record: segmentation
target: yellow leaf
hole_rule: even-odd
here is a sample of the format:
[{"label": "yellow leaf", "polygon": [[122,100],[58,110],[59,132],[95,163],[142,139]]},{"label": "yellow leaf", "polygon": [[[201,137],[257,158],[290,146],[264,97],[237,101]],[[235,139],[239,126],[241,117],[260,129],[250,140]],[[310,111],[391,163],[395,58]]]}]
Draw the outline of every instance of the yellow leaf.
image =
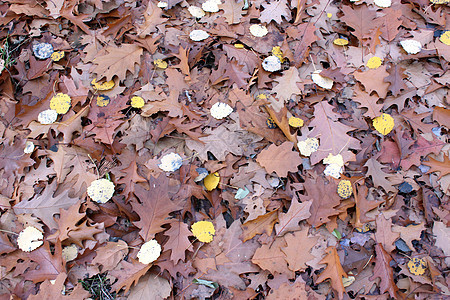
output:
[{"label": "yellow leaf", "polygon": [[266,120],[266,123],[269,129],[275,129],[277,126],[274,120],[270,117]]},{"label": "yellow leaf", "polygon": [[374,56],[368,60],[367,64],[366,64],[368,68],[372,69],[376,69],[381,66],[382,62],[381,58],[379,57]]},{"label": "yellow leaf", "polygon": [[449,0],[430,0],[431,3],[436,4],[445,4],[450,2]]},{"label": "yellow leaf", "polygon": [[338,195],[342,198],[345,199],[349,198],[353,193],[352,185],[350,181],[348,180],[341,180],[338,185],[337,190]]},{"label": "yellow leaf", "polygon": [[447,30],[449,31],[445,31],[440,37],[439,40],[446,45],[450,45],[450,30]]},{"label": "yellow leaf", "polygon": [[155,59],[157,60],[153,60],[155,61],[153,62],[156,67],[162,69],[166,69],[168,67],[168,63],[165,61],[161,59]]},{"label": "yellow leaf", "polygon": [[63,114],[67,113],[71,105],[71,99],[69,95],[61,93],[57,93],[54,97],[53,96],[50,102],[50,108],[54,110],[59,114]]},{"label": "yellow leaf", "polygon": [[385,135],[391,132],[394,127],[394,120],[389,114],[383,113],[382,115],[373,119],[373,125],[376,130],[383,135]]},{"label": "yellow leaf", "polygon": [[235,44],[234,43],[234,47],[238,49],[243,49],[244,47],[244,45],[239,43]]},{"label": "yellow leaf", "polygon": [[370,231],[370,225],[368,223],[364,224],[361,228],[358,227],[354,229],[359,233],[365,233],[369,231]]},{"label": "yellow leaf", "polygon": [[208,243],[212,241],[215,233],[215,229],[213,223],[208,221],[200,221],[195,223],[191,226],[192,234],[201,242]]},{"label": "yellow leaf", "polygon": [[138,96],[133,96],[131,99],[131,106],[134,108],[142,108],[144,106],[145,102],[143,98]]},{"label": "yellow leaf", "polygon": [[410,272],[414,275],[423,275],[425,272],[427,268],[427,261],[426,263],[425,259],[419,258],[413,258],[408,262],[407,266]]},{"label": "yellow leaf", "polygon": [[214,189],[218,186],[218,184],[220,181],[220,175],[217,173],[219,172],[215,172],[206,176],[203,181],[204,185],[208,192]]},{"label": "yellow leaf", "polygon": [[262,93],[260,95],[259,93],[256,97],[256,100],[267,100],[267,95],[266,95]]},{"label": "yellow leaf", "polygon": [[106,95],[99,95],[98,97],[97,95],[97,99],[96,103],[99,107],[103,107],[107,106],[110,102],[110,97],[109,97]]},{"label": "yellow leaf", "polygon": [[330,18],[333,16],[332,13],[327,13],[327,17]]},{"label": "yellow leaf", "polygon": [[288,122],[291,127],[298,128],[303,126],[304,122],[301,118],[293,117],[294,116],[290,117]]},{"label": "yellow leaf", "polygon": [[271,51],[274,56],[278,57],[281,62],[285,61],[284,60],[283,55],[283,53],[280,47],[278,46],[274,46]]},{"label": "yellow leaf", "polygon": [[101,83],[97,83],[95,78],[91,81],[91,85],[95,88],[94,89],[101,91],[104,91],[112,89],[115,85],[114,81],[112,80]]},{"label": "yellow leaf", "polygon": [[341,38],[337,38],[339,39],[335,39],[333,42],[335,45],[342,46],[348,45],[348,40]]},{"label": "yellow leaf", "polygon": [[50,58],[52,59],[50,60],[57,62],[62,59],[65,55],[64,51],[55,51],[57,52],[53,52]]}]

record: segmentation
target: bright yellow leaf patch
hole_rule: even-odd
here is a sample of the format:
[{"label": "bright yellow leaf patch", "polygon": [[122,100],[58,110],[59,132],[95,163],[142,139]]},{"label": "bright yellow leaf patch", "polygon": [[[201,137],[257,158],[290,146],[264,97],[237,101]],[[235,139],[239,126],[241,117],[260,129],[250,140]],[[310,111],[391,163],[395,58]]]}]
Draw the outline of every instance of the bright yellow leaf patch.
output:
[{"label": "bright yellow leaf patch", "polygon": [[64,51],[55,51],[57,52],[53,52],[50,58],[51,58],[52,61],[57,62],[62,59],[65,55]]},{"label": "bright yellow leaf patch", "polygon": [[427,268],[427,261],[426,263],[425,259],[419,258],[413,258],[408,262],[407,266],[410,272],[414,275],[423,275],[425,272]]},{"label": "bright yellow leaf patch", "polygon": [[213,223],[208,221],[200,221],[195,223],[191,226],[192,234],[201,242],[208,243],[212,241],[215,234],[215,229]]},{"label": "bright yellow leaf patch", "polygon": [[301,118],[298,118],[293,116],[289,118],[289,124],[291,127],[298,128],[303,126],[304,122]]},{"label": "bright yellow leaf patch", "polygon": [[133,96],[131,99],[131,106],[134,108],[142,108],[145,104],[145,102],[143,98],[138,96]]},{"label": "bright yellow leaf patch", "polygon": [[218,186],[218,184],[220,181],[220,176],[218,172],[216,172],[206,176],[203,181],[205,187],[207,191],[210,191],[214,189]]},{"label": "bright yellow leaf patch", "polygon": [[95,89],[99,91],[104,91],[112,89],[115,85],[114,81],[112,80],[101,83],[97,83],[96,79],[94,78],[91,82],[91,84],[94,88]]},{"label": "bright yellow leaf patch", "polygon": [[335,45],[342,46],[348,45],[349,41],[348,43],[348,40],[342,38],[337,38],[339,39],[335,39],[333,42]]},{"label": "bright yellow leaf patch", "polygon": [[394,120],[389,114],[383,113],[382,115],[373,119],[373,125],[376,130],[383,135],[386,135],[390,133],[394,127],[395,123],[394,124]]},{"label": "bright yellow leaf patch", "polygon": [[71,99],[69,95],[62,93],[58,93],[51,99],[50,104],[50,108],[54,110],[59,114],[63,114],[67,113],[70,108],[71,104]]},{"label": "bright yellow leaf patch", "polygon": [[110,97],[109,97],[105,95],[100,95],[98,96],[97,97],[96,104],[100,107],[106,107],[110,102]]},{"label": "bright yellow leaf patch", "polygon": [[338,185],[337,190],[338,195],[342,198],[345,199],[349,198],[353,193],[353,190],[351,182],[348,180],[341,180]]},{"label": "bright yellow leaf patch", "polygon": [[371,69],[376,69],[381,66],[382,62],[381,58],[379,57],[373,56],[375,57],[370,58],[367,63],[366,66]]},{"label": "bright yellow leaf patch", "polygon": [[165,61],[161,59],[155,59],[157,60],[153,60],[155,61],[153,62],[156,67],[162,69],[166,69],[168,67],[168,63]]},{"label": "bright yellow leaf patch", "polygon": [[439,40],[446,45],[450,45],[450,30],[447,30],[449,31],[445,31],[440,37]]}]

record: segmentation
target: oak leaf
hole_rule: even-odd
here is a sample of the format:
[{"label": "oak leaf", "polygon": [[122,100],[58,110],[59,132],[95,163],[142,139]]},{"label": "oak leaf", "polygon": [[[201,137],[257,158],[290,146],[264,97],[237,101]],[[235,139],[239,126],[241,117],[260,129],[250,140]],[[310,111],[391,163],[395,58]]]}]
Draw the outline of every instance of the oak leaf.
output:
[{"label": "oak leaf", "polygon": [[401,235],[397,232],[393,232],[392,229],[392,221],[391,219],[387,220],[381,213],[376,217],[376,223],[377,229],[375,235],[375,239],[379,244],[383,245],[383,249],[386,249],[386,251],[391,252],[396,249],[395,248],[394,243],[400,236]]},{"label": "oak leaf", "polygon": [[130,289],[130,293],[126,299],[135,300],[147,299],[149,300],[166,299],[170,296],[172,289],[170,284],[168,280],[155,273],[149,273],[139,279],[138,283]]},{"label": "oak leaf", "polygon": [[443,156],[444,160],[442,161],[430,157],[428,161],[425,161],[421,163],[426,166],[428,166],[431,168],[427,171],[427,175],[429,173],[435,172],[439,172],[439,176],[438,179],[439,179],[448,174],[450,174],[450,161],[449,156],[444,154]]},{"label": "oak leaf", "polygon": [[390,83],[384,81],[385,78],[389,76],[389,74],[386,70],[386,66],[383,65],[376,69],[370,69],[364,72],[355,72],[354,77],[364,86],[366,91],[370,94],[374,91],[377,93],[380,98],[386,98],[386,97]]},{"label": "oak leaf", "polygon": [[139,37],[141,38],[145,38],[145,36],[149,35],[156,30],[156,26],[160,24],[164,23],[165,19],[161,17],[163,12],[162,11],[154,2],[150,1],[147,4],[147,8],[143,14],[144,18],[144,20],[143,24],[139,25],[138,28],[137,32]]},{"label": "oak leaf", "polygon": [[171,250],[171,254],[170,258],[176,265],[179,260],[185,261],[185,251],[188,250],[192,252],[193,248],[191,243],[188,237],[192,235],[192,233],[189,229],[187,224],[183,222],[179,221],[175,221],[170,224],[170,229],[163,233],[167,236],[170,237],[164,245],[164,250]]},{"label": "oak leaf", "polygon": [[167,218],[171,212],[182,209],[181,207],[174,203],[170,198],[168,194],[168,177],[161,175],[156,179],[151,176],[148,182],[150,187],[149,191],[140,185],[136,185],[135,190],[135,194],[142,203],[132,202],[133,209],[137,212],[140,217],[140,221],[133,222],[140,230],[139,235],[146,241],[153,239],[156,233],[158,233],[164,230],[161,226],[170,222]]},{"label": "oak leaf", "polygon": [[152,265],[153,264],[143,264],[131,258],[131,263],[124,260],[123,259],[115,269],[110,271],[108,274],[118,279],[111,287],[114,291],[118,292],[120,289],[124,288],[126,294],[130,288],[139,281],[140,278],[145,275]]},{"label": "oak leaf", "polygon": [[241,238],[244,242],[248,240],[253,238],[257,234],[261,234],[265,233],[269,236],[272,234],[273,227],[276,222],[278,218],[278,211],[276,210],[265,214],[258,217],[254,220],[242,224],[243,234]]},{"label": "oak leaf", "polygon": [[334,107],[329,104],[325,101],[321,101],[314,106],[314,120],[308,125],[315,128],[313,130],[309,135],[309,137],[319,137],[320,142],[318,151],[311,154],[311,164],[313,165],[319,162],[330,154],[335,155],[341,154],[345,164],[345,162],[356,159],[353,153],[348,150],[351,149],[360,149],[360,142],[356,139],[348,135],[347,132],[354,130],[353,128],[343,124],[337,120],[341,117],[341,116],[333,111]]},{"label": "oak leaf", "polygon": [[288,172],[297,172],[297,166],[301,164],[302,160],[298,152],[292,151],[294,144],[291,142],[285,142],[279,146],[272,144],[266,149],[260,152],[256,159],[257,162],[266,169],[266,171],[270,174],[274,172],[281,177],[286,177],[288,174]]},{"label": "oak leaf", "polygon": [[390,265],[390,261],[392,260],[391,256],[385,251],[380,243],[375,244],[376,260],[375,264],[374,273],[370,280],[375,280],[378,276],[381,280],[380,285],[379,285],[381,294],[387,291],[391,297],[396,298],[397,294],[398,288],[395,284],[393,274],[393,270]]},{"label": "oak leaf", "polygon": [[135,185],[140,182],[146,182],[146,179],[139,175],[137,171],[138,170],[136,162],[134,158],[127,167],[120,169],[121,177],[118,177],[118,179],[116,182],[117,185],[122,184],[124,185],[122,194],[123,193],[127,199],[128,199],[135,190]]},{"label": "oak leaf", "polygon": [[407,88],[406,84],[405,84],[404,80],[407,76],[404,73],[405,69],[396,64],[391,66],[388,70],[389,76],[388,76],[384,78],[384,82],[389,82],[390,84],[389,89],[395,97],[402,93],[401,92],[402,90],[406,90]]},{"label": "oak leaf", "polygon": [[383,106],[383,104],[377,104],[379,97],[375,95],[371,95],[368,93],[362,90],[359,85],[355,85],[355,98],[352,100],[361,104],[360,107],[365,107],[369,110],[363,115],[366,115],[371,118],[373,118],[377,117],[381,115],[381,110]]},{"label": "oak leaf", "polygon": [[94,66],[91,68],[91,72],[96,73],[98,79],[105,77],[107,81],[112,80],[113,76],[118,76],[120,80],[125,79],[126,73],[127,71],[134,72],[135,70],[135,64],[140,64],[140,58],[143,52],[142,48],[134,44],[123,44],[119,47],[107,46],[106,50],[107,54],[96,56],[93,61]]},{"label": "oak leaf", "polygon": [[39,265],[38,269],[29,270],[23,274],[25,279],[33,281],[34,283],[41,282],[45,280],[52,280],[56,278],[60,273],[65,273],[65,264],[62,258],[61,251],[62,253],[61,244],[59,241],[55,246],[55,251],[53,255],[50,249],[50,244],[46,241],[44,241],[44,245],[33,251],[28,253],[23,259],[27,260],[31,260],[35,262]]},{"label": "oak leaf", "polygon": [[300,195],[300,199],[303,201],[313,200],[309,210],[311,214],[307,221],[311,225],[317,228],[322,225],[327,223],[330,221],[329,217],[335,215],[339,214],[339,210],[334,207],[338,206],[342,202],[337,192],[337,185],[333,180],[326,185],[323,178],[320,176],[315,179],[307,178],[304,185],[307,193],[307,195]]},{"label": "oak leaf", "polygon": [[292,66],[290,69],[284,72],[283,76],[274,80],[279,82],[272,90],[273,93],[276,93],[278,98],[282,101],[286,102],[290,99],[292,95],[300,95],[302,92],[297,83],[302,81],[299,75],[298,69]]},{"label": "oak leaf", "polygon": [[309,227],[305,226],[302,229],[286,235],[284,236],[287,246],[280,249],[286,254],[286,260],[288,263],[288,268],[293,271],[303,271],[308,267],[305,263],[315,258],[309,251],[315,246],[319,237],[308,237]]},{"label": "oak leaf", "polygon": [[289,232],[294,231],[299,229],[299,222],[303,220],[307,219],[311,216],[310,209],[313,202],[312,201],[308,201],[301,203],[299,202],[297,197],[292,197],[291,204],[287,213],[280,213],[278,217],[280,221],[275,225],[275,229],[277,233],[277,236],[282,236]]},{"label": "oak leaf", "polygon": [[122,240],[117,241],[119,242],[108,242],[104,245],[98,248],[97,249],[97,253],[96,257],[92,260],[91,265],[97,265],[102,266],[101,272],[104,272],[112,270],[123,260],[128,253],[128,247],[127,243]]},{"label": "oak leaf", "polygon": [[376,18],[376,11],[368,8],[368,6],[364,5],[360,5],[354,6],[354,10],[351,6],[342,6],[342,10],[344,14],[340,19],[355,30],[351,33],[359,39],[360,45],[364,45],[364,39],[371,35],[371,31],[376,24],[372,21]]},{"label": "oak leaf", "polygon": [[43,221],[50,229],[54,229],[58,227],[56,222],[54,219],[54,215],[60,213],[60,209],[67,209],[73,205],[74,205],[80,200],[77,198],[69,198],[69,190],[65,190],[61,193],[54,197],[55,190],[57,185],[55,180],[51,184],[46,187],[41,195],[37,195],[29,200],[24,200],[14,206],[14,210],[16,214],[27,213],[33,213],[37,217]]},{"label": "oak leaf", "polygon": [[334,290],[338,293],[338,298],[343,300],[345,290],[342,279],[344,277],[348,277],[346,273],[343,269],[340,262],[339,256],[334,246],[331,246],[326,249],[326,256],[322,259],[320,263],[327,264],[327,266],[323,272],[319,276],[316,283],[320,283],[327,279],[331,279],[331,285]]},{"label": "oak leaf", "polygon": [[287,0],[279,0],[275,1],[272,1],[268,3],[263,2],[262,5],[265,9],[261,12],[260,21],[269,24],[273,19],[276,23],[280,24],[283,22],[282,17],[284,17],[288,22],[291,18],[291,12],[288,6]]},{"label": "oak leaf", "polygon": [[242,15],[246,12],[242,9],[244,4],[242,0],[231,0],[229,1],[224,1],[224,3],[218,5],[219,9],[224,11],[224,14],[222,15],[225,19],[228,24],[239,24],[242,17]]},{"label": "oak leaf", "polygon": [[395,187],[394,187],[392,182],[387,179],[391,176],[382,170],[385,166],[380,163],[374,158],[370,158],[366,163],[366,164],[363,166],[368,168],[368,170],[366,174],[366,176],[371,176],[374,186],[378,187],[382,187],[386,192],[393,192],[395,191]]},{"label": "oak leaf", "polygon": [[426,229],[425,227],[425,223],[421,223],[417,225],[412,224],[405,227],[397,225],[396,225],[392,228],[394,232],[396,232],[400,234],[400,238],[406,243],[411,250],[415,249],[412,243],[413,240],[420,240],[421,238],[421,232]]},{"label": "oak leaf", "polygon": [[17,249],[10,241],[8,237],[5,233],[0,233],[0,255],[3,254],[12,252],[16,250]]},{"label": "oak leaf", "polygon": [[267,270],[273,274],[278,273],[282,273],[286,274],[290,276],[289,279],[293,275],[293,271],[289,270],[286,260],[286,254],[280,250],[286,246],[286,243],[283,237],[280,237],[275,239],[274,243],[270,244],[265,244],[258,248],[252,258],[252,262],[257,265],[262,269]]}]

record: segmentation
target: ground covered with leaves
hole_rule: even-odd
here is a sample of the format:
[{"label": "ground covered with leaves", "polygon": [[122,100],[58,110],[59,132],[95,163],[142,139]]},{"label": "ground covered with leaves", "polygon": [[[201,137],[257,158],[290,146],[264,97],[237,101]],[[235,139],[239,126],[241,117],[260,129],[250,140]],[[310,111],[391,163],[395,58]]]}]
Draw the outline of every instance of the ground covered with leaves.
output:
[{"label": "ground covered with leaves", "polygon": [[450,125],[450,9],[446,0],[365,0],[359,1],[277,0],[137,1],[11,0],[0,2],[0,241],[1,299],[208,299],[442,299],[450,296],[448,266],[450,262],[450,170],[448,132]]}]

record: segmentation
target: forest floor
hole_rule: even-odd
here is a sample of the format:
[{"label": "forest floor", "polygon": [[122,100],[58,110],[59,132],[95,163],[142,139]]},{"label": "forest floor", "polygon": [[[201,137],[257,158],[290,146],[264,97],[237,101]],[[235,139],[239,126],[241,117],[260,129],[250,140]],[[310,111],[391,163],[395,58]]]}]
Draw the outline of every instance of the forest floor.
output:
[{"label": "forest floor", "polygon": [[340,299],[442,299],[449,297],[450,231],[450,143],[450,8],[447,0],[364,0],[360,1],[286,0],[118,1],[9,0],[0,2],[0,299]]}]

